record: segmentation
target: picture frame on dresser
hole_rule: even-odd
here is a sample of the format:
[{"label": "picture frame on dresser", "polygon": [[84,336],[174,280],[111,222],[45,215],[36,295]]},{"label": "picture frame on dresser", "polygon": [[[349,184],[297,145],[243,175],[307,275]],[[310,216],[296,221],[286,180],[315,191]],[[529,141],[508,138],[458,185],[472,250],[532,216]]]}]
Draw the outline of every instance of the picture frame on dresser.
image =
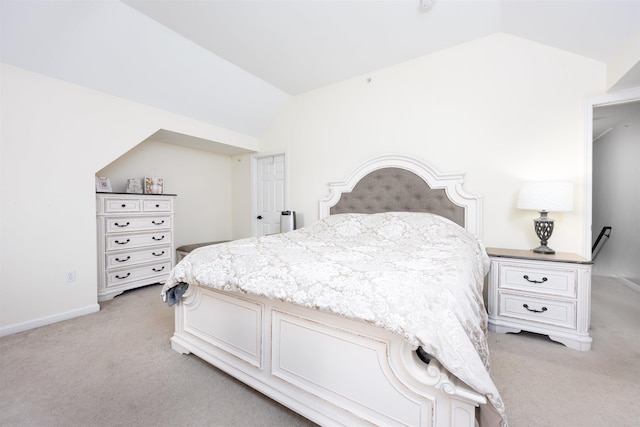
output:
[{"label": "picture frame on dresser", "polygon": [[103,193],[109,193],[113,192],[111,183],[110,178],[106,177],[96,177],[96,192]]},{"label": "picture frame on dresser", "polygon": [[163,194],[164,190],[164,179],[155,177],[145,177],[144,182],[144,194]]}]

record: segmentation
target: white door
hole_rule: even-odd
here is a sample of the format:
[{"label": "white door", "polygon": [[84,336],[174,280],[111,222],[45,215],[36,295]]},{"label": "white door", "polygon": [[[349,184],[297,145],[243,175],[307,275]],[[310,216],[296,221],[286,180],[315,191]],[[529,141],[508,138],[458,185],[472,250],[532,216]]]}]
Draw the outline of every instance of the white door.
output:
[{"label": "white door", "polygon": [[285,175],[285,157],[283,153],[270,156],[256,158],[256,172],[255,176],[256,184],[256,196],[255,201],[256,205],[255,214],[255,235],[258,237],[280,232],[280,222],[281,212],[285,210],[285,194],[286,188]]}]

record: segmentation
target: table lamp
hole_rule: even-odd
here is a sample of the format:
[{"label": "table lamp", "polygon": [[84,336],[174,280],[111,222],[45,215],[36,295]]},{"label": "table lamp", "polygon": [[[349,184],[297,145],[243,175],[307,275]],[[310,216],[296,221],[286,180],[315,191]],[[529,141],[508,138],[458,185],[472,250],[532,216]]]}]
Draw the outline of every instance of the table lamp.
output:
[{"label": "table lamp", "polygon": [[519,209],[534,210],[539,211],[540,217],[534,220],[534,225],[535,231],[540,241],[540,246],[534,249],[533,252],[543,254],[555,254],[555,251],[547,246],[547,243],[552,234],[554,226],[554,220],[548,217],[548,212],[552,211],[559,212],[573,211],[573,184],[569,182],[557,181],[530,181],[524,183],[520,191],[516,207]]}]

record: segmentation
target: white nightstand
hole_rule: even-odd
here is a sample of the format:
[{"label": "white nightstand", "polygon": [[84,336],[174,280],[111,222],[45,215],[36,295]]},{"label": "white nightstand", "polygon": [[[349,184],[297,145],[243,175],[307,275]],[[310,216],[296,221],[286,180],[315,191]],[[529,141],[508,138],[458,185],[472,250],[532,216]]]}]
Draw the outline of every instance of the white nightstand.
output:
[{"label": "white nightstand", "polygon": [[488,295],[489,330],[500,333],[527,331],[547,335],[552,339],[576,350],[590,351],[592,340],[589,335],[591,296],[591,261],[575,254],[559,253],[552,255],[537,254],[529,250],[516,250],[493,248],[486,248],[491,260]]}]

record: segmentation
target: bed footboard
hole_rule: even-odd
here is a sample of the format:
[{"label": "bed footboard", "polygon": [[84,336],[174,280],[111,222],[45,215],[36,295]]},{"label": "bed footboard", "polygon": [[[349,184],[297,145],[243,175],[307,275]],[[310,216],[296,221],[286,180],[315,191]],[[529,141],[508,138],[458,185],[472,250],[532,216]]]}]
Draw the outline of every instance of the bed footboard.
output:
[{"label": "bed footboard", "polygon": [[428,365],[420,361],[413,348],[400,337],[373,325],[302,307],[262,298],[192,286],[176,306],[176,329],[171,341],[173,349],[182,353],[192,353],[309,419],[322,425],[462,426],[475,426],[475,407],[487,400],[453,377],[433,359]]}]

